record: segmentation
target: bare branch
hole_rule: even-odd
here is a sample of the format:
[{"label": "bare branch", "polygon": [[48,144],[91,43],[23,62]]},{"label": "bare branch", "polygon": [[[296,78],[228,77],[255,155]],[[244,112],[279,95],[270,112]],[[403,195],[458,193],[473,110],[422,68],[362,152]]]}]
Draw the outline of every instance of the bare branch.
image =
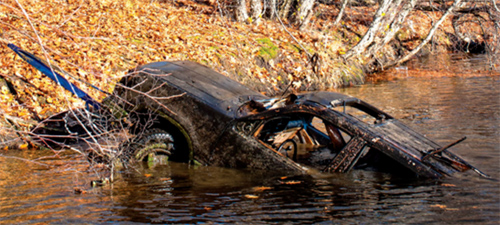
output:
[{"label": "bare branch", "polygon": [[133,88],[131,88],[121,84],[118,84],[116,85],[122,88],[123,88],[147,97],[147,98],[152,100],[159,105],[165,109],[169,112],[175,115],[177,114],[172,111],[166,106],[159,101],[160,100],[170,99],[175,97],[179,97],[185,95],[185,93],[184,93],[177,95],[166,97],[160,97],[152,96],[147,93],[142,92]]}]

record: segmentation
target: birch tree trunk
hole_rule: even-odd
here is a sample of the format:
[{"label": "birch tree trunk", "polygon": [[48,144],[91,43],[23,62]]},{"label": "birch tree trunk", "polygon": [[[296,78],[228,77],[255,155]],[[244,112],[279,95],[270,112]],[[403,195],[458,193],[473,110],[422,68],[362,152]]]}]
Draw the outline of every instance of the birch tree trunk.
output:
[{"label": "birch tree trunk", "polygon": [[279,12],[279,16],[282,18],[288,18],[289,14],[289,13],[291,10],[293,2],[293,0],[284,0],[283,3],[283,5],[278,8],[280,8]]},{"label": "birch tree trunk", "polygon": [[235,13],[236,14],[235,17],[238,22],[242,22],[247,21],[249,17],[246,5],[246,0],[236,0],[236,5],[235,3],[236,8]]},{"label": "birch tree trunk", "polygon": [[268,9],[267,14],[270,19],[274,19],[276,17],[277,13],[277,0],[268,0],[269,4],[269,5]]},{"label": "birch tree trunk", "polygon": [[[390,20],[388,20],[386,24],[385,22],[383,26],[388,28],[383,30],[385,34],[384,37],[376,39],[372,45],[368,48],[366,52],[365,57],[377,57],[377,56],[381,49],[394,39],[395,34],[399,31],[403,23],[410,12],[415,8],[417,0],[407,0],[400,9],[399,7],[395,7],[390,10],[391,16]],[[402,4],[402,1],[399,1],[398,4]]]},{"label": "birch tree trunk", "polygon": [[[297,26],[301,29],[305,28],[309,23],[313,14],[313,9],[316,3],[316,0],[280,0],[282,1],[274,0],[232,0],[233,2],[235,19],[240,22],[250,21],[257,22],[263,18],[263,17],[272,19],[276,17],[288,20],[290,24],[293,24]],[[248,1],[250,1],[250,16],[247,5]]]},{"label": "birch tree trunk", "polygon": [[251,0],[252,18],[254,23],[258,23],[261,20],[263,12],[263,8],[261,0]]},{"label": "birch tree trunk", "polygon": [[363,37],[358,43],[358,44],[349,50],[344,56],[345,59],[348,59],[354,56],[358,56],[362,54],[373,41],[381,25],[388,8],[391,4],[391,0],[383,0],[380,4],[380,5],[374,17],[374,19],[370,27]]},{"label": "birch tree trunk", "polygon": [[396,65],[403,63],[407,61],[417,53],[421,50],[421,48],[427,44],[432,38],[435,32],[443,22],[446,18],[446,17],[450,15],[453,11],[461,2],[461,0],[455,0],[453,4],[448,8],[446,12],[433,26],[424,40],[414,49],[408,54],[401,58],[385,64],[385,67],[388,67]]},{"label": "birch tree trunk", "polygon": [[308,25],[313,13],[312,10],[314,6],[315,2],[315,0],[300,0],[299,3],[298,11],[296,14],[296,19],[295,17],[296,22],[299,26],[299,29],[303,29]]},{"label": "birch tree trunk", "polygon": [[406,18],[411,11],[415,8],[417,1],[418,0],[407,0],[400,11],[400,12],[397,17],[393,20],[389,28],[389,31],[385,36],[381,45],[382,46],[383,46],[389,43],[394,37],[396,33],[400,30],[403,23],[405,22]]},{"label": "birch tree trunk", "polygon": [[333,24],[334,26],[338,24],[342,18],[344,13],[345,9],[346,8],[349,1],[350,0],[343,0],[341,8],[338,15],[337,15],[336,19]]}]

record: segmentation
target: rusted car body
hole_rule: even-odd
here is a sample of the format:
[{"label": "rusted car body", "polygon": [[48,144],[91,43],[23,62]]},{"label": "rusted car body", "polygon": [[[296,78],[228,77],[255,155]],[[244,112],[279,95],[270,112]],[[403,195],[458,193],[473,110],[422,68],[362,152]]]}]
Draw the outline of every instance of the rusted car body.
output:
[{"label": "rusted car body", "polygon": [[[332,92],[315,92],[289,95],[276,98],[270,98],[220,74],[202,65],[187,61],[151,63],[137,68],[129,76],[122,79],[108,100],[114,103],[129,116],[131,122],[130,131],[138,135],[132,142],[145,145],[167,142],[163,147],[141,148],[148,154],[167,154],[171,160],[199,163],[203,165],[271,170],[279,170],[296,173],[335,172],[347,172],[353,169],[367,169],[391,172],[404,172],[420,177],[438,178],[471,169],[483,174],[447,149],[452,145],[442,147],[406,126],[393,117],[354,97]],[[144,153],[138,153],[135,146],[130,157],[144,158]]]},{"label": "rusted car body", "polygon": [[[124,162],[170,160],[216,166],[283,171],[290,173],[347,172],[353,169],[370,169],[391,172],[403,172],[421,177],[438,178],[471,169],[482,176],[486,175],[448,150],[464,138],[443,147],[409,128],[391,116],[356,98],[332,92],[313,92],[270,98],[202,65],[187,61],[153,63],[138,67],[120,81],[111,95],[92,85],[97,90],[110,95],[100,103],[56,72],[42,59],[9,43],[10,48],[25,60],[55,82],[84,101],[87,108],[65,111],[45,119],[32,129],[31,134],[35,142],[49,147],[66,146],[83,143],[90,149],[100,149],[88,152],[90,160],[113,162],[117,159]],[[106,136],[116,136],[115,132],[127,133],[125,140],[115,150],[104,149],[99,140]],[[60,69],[61,74],[70,75]]]}]

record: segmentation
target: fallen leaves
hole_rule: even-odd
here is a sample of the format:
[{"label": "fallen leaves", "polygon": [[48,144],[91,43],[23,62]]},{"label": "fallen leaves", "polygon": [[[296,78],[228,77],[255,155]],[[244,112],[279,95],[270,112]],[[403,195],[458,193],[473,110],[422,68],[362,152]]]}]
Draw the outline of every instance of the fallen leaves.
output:
[{"label": "fallen leaves", "polygon": [[[297,51],[296,44],[277,22],[264,21],[259,25],[247,25],[234,22],[217,14],[210,14],[205,12],[216,12],[214,7],[185,0],[181,3],[194,8],[176,7],[174,3],[140,0],[112,1],[90,0],[86,1],[45,2],[41,5],[36,1],[24,1],[20,3],[27,11],[36,31],[34,32],[14,0],[4,0],[0,6],[0,28],[5,39],[44,59],[47,55],[53,63],[79,79],[94,85],[104,90],[112,90],[116,81],[125,74],[127,70],[141,64],[164,60],[191,60],[200,62],[240,81],[264,84],[261,88],[268,93],[276,92],[289,81],[281,79],[293,71],[297,77],[311,72],[307,64],[307,55],[303,52]],[[22,84],[17,84],[15,88],[24,90],[23,97],[30,100],[24,104],[5,98],[10,94],[2,87],[0,108],[6,109],[16,105],[33,108],[42,107],[44,113],[49,115],[81,104],[81,101],[62,90],[53,82],[24,62],[5,46],[0,44],[0,73],[21,75],[34,84],[36,88],[29,88]],[[66,77],[97,99],[102,99],[104,95],[77,80]],[[302,44],[314,51],[320,50],[306,42],[312,40],[307,32],[292,30],[293,35],[305,39]],[[253,61],[255,56],[265,56],[268,66],[258,65]],[[31,114],[8,110],[10,114],[27,119]],[[46,102],[38,102],[37,96],[47,96]],[[37,41],[39,37],[43,46],[43,50]],[[324,66],[328,70],[334,71],[333,67]],[[238,74],[249,74],[242,77]]]},{"label": "fallen leaves", "polygon": [[29,146],[29,144],[27,143],[23,143],[25,144],[21,144],[19,147],[20,150],[27,150]]}]

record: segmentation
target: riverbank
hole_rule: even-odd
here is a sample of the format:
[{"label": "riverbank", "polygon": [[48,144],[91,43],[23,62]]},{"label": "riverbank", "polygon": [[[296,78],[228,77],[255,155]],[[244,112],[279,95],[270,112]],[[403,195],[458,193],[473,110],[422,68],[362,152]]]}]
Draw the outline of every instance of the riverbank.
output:
[{"label": "riverbank", "polygon": [[415,58],[407,63],[403,65],[389,69],[379,73],[373,74],[368,74],[366,78],[366,82],[373,83],[397,80],[400,79],[408,79],[414,77],[426,77],[430,78],[451,77],[460,77],[464,78],[471,77],[500,76],[500,58],[493,60],[487,55],[481,54],[451,53],[436,53]]},{"label": "riverbank", "polygon": [[[143,0],[109,1],[94,0],[82,2],[75,1],[53,2],[22,1],[20,4],[27,13],[23,13],[16,1],[6,0],[0,6],[0,18],[1,38],[52,62],[78,79],[68,78],[96,99],[101,100],[105,95],[80,81],[87,82],[107,92],[112,92],[116,81],[125,76],[128,70],[142,64],[166,60],[189,60],[201,63],[270,96],[278,95],[292,82],[291,90],[298,91],[329,90],[345,86],[358,85],[366,81],[361,59],[347,63],[343,58],[344,54],[357,43],[367,30],[376,11],[376,6],[354,5],[346,10],[344,18],[339,25],[332,24],[340,9],[336,4],[319,4],[316,16],[310,26],[300,30],[279,21],[263,20],[259,23],[239,23],[232,20],[229,12],[219,10],[218,1],[147,1]],[[46,117],[70,108],[84,107],[82,101],[71,96],[19,58],[4,44],[0,44],[0,75],[4,76],[17,93],[13,94],[6,83],[0,84],[0,113],[20,121]],[[433,21],[437,20],[444,12],[438,10],[431,12],[415,11],[398,35],[398,39],[405,49],[412,49],[424,38]],[[450,17],[436,33],[430,45],[423,50],[423,54],[457,50],[453,37],[453,28]],[[2,119],[2,131],[14,130],[4,115]],[[17,129],[27,132],[29,125],[16,122]],[[38,41],[43,44],[43,51]],[[314,55],[318,61],[312,59]]]}]

